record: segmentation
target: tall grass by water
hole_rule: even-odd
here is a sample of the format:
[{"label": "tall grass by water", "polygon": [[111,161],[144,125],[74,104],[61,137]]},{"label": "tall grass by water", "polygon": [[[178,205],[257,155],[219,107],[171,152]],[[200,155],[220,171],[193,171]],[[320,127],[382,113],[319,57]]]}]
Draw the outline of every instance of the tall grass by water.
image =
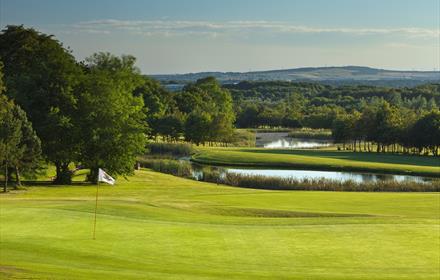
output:
[{"label": "tall grass by water", "polygon": [[193,178],[193,170],[190,163],[187,161],[183,161],[168,159],[148,159],[141,161],[141,166],[152,169],[152,170],[177,176],[187,178]]},{"label": "tall grass by water", "polygon": [[384,181],[363,182],[330,180],[322,178],[320,179],[307,179],[285,178],[273,177],[258,175],[254,175],[231,173],[227,173],[217,179],[217,182],[228,185],[246,188],[280,190],[302,190],[325,191],[351,191],[374,192],[436,192],[440,191],[440,180],[435,180],[428,182],[424,182],[406,181],[398,182],[394,180]]},{"label": "tall grass by water", "polygon": [[170,155],[176,157],[186,157],[191,155],[194,151],[194,150],[191,144],[185,143],[150,143],[147,145],[148,153],[151,155],[158,155],[163,156]]}]

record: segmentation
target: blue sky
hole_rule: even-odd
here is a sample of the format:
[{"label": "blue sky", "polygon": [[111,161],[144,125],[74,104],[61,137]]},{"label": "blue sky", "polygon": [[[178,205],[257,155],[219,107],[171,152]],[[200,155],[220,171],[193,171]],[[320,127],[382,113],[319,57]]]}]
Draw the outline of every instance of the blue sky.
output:
[{"label": "blue sky", "polygon": [[137,57],[139,66],[143,73],[178,73],[204,71],[241,71],[320,66],[359,65],[390,69],[415,70],[431,70],[440,68],[440,0],[254,0],[118,0],[0,0],[0,25],[23,24],[54,35],[67,46],[71,48],[78,59],[82,59],[98,51],[109,51],[116,54],[131,54]]}]

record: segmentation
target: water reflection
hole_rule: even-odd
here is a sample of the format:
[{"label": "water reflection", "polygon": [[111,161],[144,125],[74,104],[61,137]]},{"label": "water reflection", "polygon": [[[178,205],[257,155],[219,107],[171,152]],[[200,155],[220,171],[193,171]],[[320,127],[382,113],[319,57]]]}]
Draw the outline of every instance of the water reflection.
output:
[{"label": "water reflection", "polygon": [[307,139],[303,139],[295,138],[288,137],[288,133],[282,132],[278,132],[274,133],[256,133],[256,146],[261,147],[274,149],[275,148],[289,148],[293,149],[300,148],[315,148],[324,147],[332,145],[332,142],[329,140]]},{"label": "water reflection", "polygon": [[219,172],[222,177],[227,173],[231,173],[247,175],[256,175],[272,177],[287,178],[293,178],[298,180],[309,179],[322,179],[342,181],[352,181],[360,183],[382,181],[390,181],[394,180],[398,182],[408,181],[419,182],[430,182],[432,179],[426,177],[402,175],[384,174],[361,173],[353,172],[323,171],[303,170],[264,169],[231,168],[221,167],[210,167],[198,165],[194,165],[194,176],[197,180],[203,177],[203,170],[207,168]]}]

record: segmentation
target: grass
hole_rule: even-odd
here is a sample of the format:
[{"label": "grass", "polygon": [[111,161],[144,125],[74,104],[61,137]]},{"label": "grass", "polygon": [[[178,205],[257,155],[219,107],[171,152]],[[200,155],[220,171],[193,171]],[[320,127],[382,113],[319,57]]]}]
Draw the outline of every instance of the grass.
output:
[{"label": "grass", "polygon": [[26,191],[18,191],[0,195],[0,278],[5,279],[396,279],[438,279],[440,275],[440,210],[440,193],[362,193],[298,191],[294,192],[242,189],[184,179],[143,169],[127,180],[119,179],[116,187],[101,185],[96,240],[91,240],[95,191],[95,187],[79,184],[69,187],[45,186],[42,182],[37,186],[28,187]]},{"label": "grass", "polygon": [[204,164],[274,168],[290,168],[320,170],[353,171],[403,174],[440,177],[440,158],[431,156],[421,156],[390,154],[366,153],[359,153],[347,151],[321,150],[294,150],[251,148],[200,148],[198,153],[194,155],[192,159],[196,162]]}]

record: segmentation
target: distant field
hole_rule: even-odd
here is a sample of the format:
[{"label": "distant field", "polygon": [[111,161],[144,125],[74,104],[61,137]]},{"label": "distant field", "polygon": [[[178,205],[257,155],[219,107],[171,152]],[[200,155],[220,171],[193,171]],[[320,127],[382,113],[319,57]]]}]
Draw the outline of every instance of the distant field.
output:
[{"label": "distant field", "polygon": [[275,168],[297,168],[321,170],[337,170],[391,173],[420,175],[440,177],[440,158],[431,156],[417,156],[371,153],[358,153],[346,151],[324,150],[296,150],[274,149],[252,148],[200,148],[198,153],[193,156],[193,160],[199,163],[238,166],[247,166]]},{"label": "distant field", "polygon": [[20,191],[0,195],[0,279],[7,279],[371,279],[439,279],[440,275],[440,211],[440,193],[366,193],[279,191],[241,189],[193,181],[143,169],[127,181],[119,179],[116,187],[101,185],[96,240],[91,240],[95,190],[94,186],[80,184],[68,187],[36,186]]}]

